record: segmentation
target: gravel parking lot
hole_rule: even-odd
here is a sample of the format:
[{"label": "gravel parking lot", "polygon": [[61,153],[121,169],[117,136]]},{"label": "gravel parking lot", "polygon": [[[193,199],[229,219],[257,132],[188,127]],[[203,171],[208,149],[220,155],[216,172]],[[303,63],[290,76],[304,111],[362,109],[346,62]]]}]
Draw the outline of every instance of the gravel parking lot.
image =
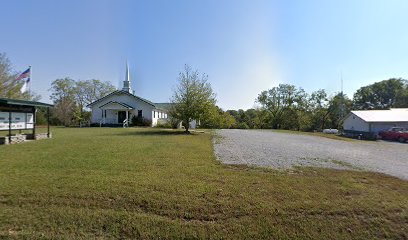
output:
[{"label": "gravel parking lot", "polygon": [[355,140],[351,142],[338,140],[334,140],[322,137],[276,132],[269,130],[218,130],[214,142],[215,154],[220,161],[227,164],[242,164],[272,167],[276,169],[287,169],[297,166],[328,167],[326,168],[363,170],[380,172],[408,180],[408,144],[381,141],[379,142],[372,142]]}]

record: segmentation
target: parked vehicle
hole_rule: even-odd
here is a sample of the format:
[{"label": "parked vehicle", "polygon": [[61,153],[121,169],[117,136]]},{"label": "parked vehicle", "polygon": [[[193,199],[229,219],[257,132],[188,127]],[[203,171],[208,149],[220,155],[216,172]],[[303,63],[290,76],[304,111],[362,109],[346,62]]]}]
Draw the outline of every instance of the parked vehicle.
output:
[{"label": "parked vehicle", "polygon": [[383,139],[388,140],[397,140],[400,142],[406,142],[408,139],[408,131],[406,128],[398,127],[393,127],[388,130],[379,132],[379,136]]}]

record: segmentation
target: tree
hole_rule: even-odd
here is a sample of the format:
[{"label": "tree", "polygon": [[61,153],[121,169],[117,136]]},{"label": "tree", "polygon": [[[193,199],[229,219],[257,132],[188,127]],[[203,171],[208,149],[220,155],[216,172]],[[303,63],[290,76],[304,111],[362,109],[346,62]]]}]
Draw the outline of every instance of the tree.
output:
[{"label": "tree", "polygon": [[343,120],[352,109],[353,102],[345,94],[341,93],[337,93],[330,99],[328,105],[329,105],[328,110],[328,118],[330,126],[330,127],[335,128],[342,128]]},{"label": "tree", "polygon": [[15,93],[18,93],[22,85],[21,82],[19,85],[17,81],[15,81],[15,80],[17,76],[16,74],[12,73],[11,63],[9,59],[7,57],[5,53],[0,53],[0,97],[14,98]]},{"label": "tree", "polygon": [[323,89],[319,89],[311,94],[309,100],[310,105],[311,109],[311,119],[312,129],[324,129],[329,115],[328,106],[328,96],[325,90]]},{"label": "tree", "polygon": [[77,113],[75,95],[76,91],[75,80],[68,78],[64,78],[62,79],[57,79],[52,82],[50,90],[52,92],[50,97],[54,104],[54,108],[52,112],[55,117],[65,126],[69,126],[75,118],[74,113]]},{"label": "tree", "polygon": [[12,69],[12,65],[10,61],[5,53],[0,53],[0,97],[18,99],[31,100],[36,101],[40,100],[41,96],[31,91],[29,92],[27,91],[22,94],[20,90],[24,83],[24,81],[20,80],[16,80],[18,74]]},{"label": "tree", "polygon": [[90,80],[82,80],[76,81],[75,88],[75,94],[77,103],[83,108],[87,106],[89,104],[103,97],[116,90],[116,88],[109,82],[104,82],[97,79],[92,79]]},{"label": "tree", "polygon": [[270,128],[269,121],[270,123],[270,113],[266,110],[262,108],[250,108],[252,109],[247,109],[246,111],[242,109],[236,110],[228,110],[225,112],[235,119],[235,123],[229,128],[242,128],[259,129]]},{"label": "tree", "polygon": [[70,78],[65,78],[61,79],[57,79],[52,82],[50,90],[52,92],[50,97],[55,104],[53,113],[56,118],[60,120],[62,124],[66,126],[71,125],[74,121],[80,125],[82,121],[90,119],[90,115],[86,110],[86,106],[92,102],[106,95],[115,90],[115,87],[110,83],[94,79],[88,80],[80,80],[76,81]]},{"label": "tree", "polygon": [[174,91],[173,96],[171,99],[172,107],[169,112],[171,116],[181,121],[187,132],[189,132],[189,123],[193,120],[199,120],[204,118],[214,106],[216,102],[215,94],[213,92],[210,83],[207,82],[208,76],[204,74],[200,74],[197,70],[193,70],[189,65],[185,65],[184,71],[179,73],[179,80],[178,85]]},{"label": "tree", "polygon": [[264,109],[260,108],[256,108],[255,110],[256,114],[253,119],[254,124],[254,128],[259,129],[271,128],[268,125],[268,119],[270,119],[270,115],[269,112]]},{"label": "tree", "polygon": [[261,104],[263,110],[267,110],[270,114],[270,123],[273,129],[274,128],[296,129],[300,128],[299,127],[296,117],[292,114],[297,112],[297,110],[304,109],[306,105],[307,96],[306,92],[302,89],[297,89],[295,86],[287,84],[279,84],[279,86],[260,93],[257,98],[257,102]]},{"label": "tree", "polygon": [[204,119],[200,119],[200,126],[201,126],[205,128],[220,129],[225,129],[234,128],[236,124],[235,118],[228,113],[229,112],[224,112],[222,109],[217,106],[214,105],[214,107],[210,109],[210,110]]},{"label": "tree", "polygon": [[74,91],[75,101],[77,106],[74,112],[75,119],[81,124],[81,121],[90,119],[90,115],[89,112],[85,111],[86,106],[95,101],[103,97],[116,90],[116,88],[109,82],[103,82],[99,80],[95,79],[89,80],[79,80],[75,82]]},{"label": "tree", "polygon": [[70,126],[75,118],[74,113],[75,115],[76,108],[75,110],[75,105],[72,99],[64,98],[66,99],[61,99],[56,102],[54,102],[54,107],[52,110],[52,114],[59,122],[61,124],[65,126]]},{"label": "tree", "polygon": [[355,92],[353,99],[353,109],[388,109],[394,107],[408,107],[408,102],[406,101],[408,96],[408,85],[407,80],[399,78],[390,78],[392,79],[385,80],[366,86],[362,87]]}]

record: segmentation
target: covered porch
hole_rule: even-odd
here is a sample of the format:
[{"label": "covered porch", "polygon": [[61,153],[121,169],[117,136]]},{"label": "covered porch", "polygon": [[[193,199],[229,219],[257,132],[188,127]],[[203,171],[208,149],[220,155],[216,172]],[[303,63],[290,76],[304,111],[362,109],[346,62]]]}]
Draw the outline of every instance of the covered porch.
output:
[{"label": "covered porch", "polygon": [[102,117],[100,122],[100,126],[119,126],[128,127],[130,122],[131,116],[132,111],[133,112],[134,108],[126,103],[114,101],[111,101],[101,106],[100,107],[100,108],[102,112]]}]

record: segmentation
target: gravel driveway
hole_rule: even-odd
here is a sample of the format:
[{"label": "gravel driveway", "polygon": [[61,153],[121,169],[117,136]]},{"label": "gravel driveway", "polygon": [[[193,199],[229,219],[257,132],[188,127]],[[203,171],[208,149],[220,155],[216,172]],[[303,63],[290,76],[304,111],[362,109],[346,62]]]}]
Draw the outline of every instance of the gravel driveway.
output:
[{"label": "gravel driveway", "polygon": [[214,139],[214,147],[217,158],[222,162],[228,164],[244,164],[262,166],[266,166],[278,169],[287,169],[296,166],[302,166],[323,167],[339,169],[344,169],[365,170],[379,172],[387,174],[408,180],[408,144],[404,144],[389,142],[369,142],[356,140],[351,142],[338,140],[334,140],[322,137],[286,133],[274,132],[271,130],[218,130],[217,135]]}]

